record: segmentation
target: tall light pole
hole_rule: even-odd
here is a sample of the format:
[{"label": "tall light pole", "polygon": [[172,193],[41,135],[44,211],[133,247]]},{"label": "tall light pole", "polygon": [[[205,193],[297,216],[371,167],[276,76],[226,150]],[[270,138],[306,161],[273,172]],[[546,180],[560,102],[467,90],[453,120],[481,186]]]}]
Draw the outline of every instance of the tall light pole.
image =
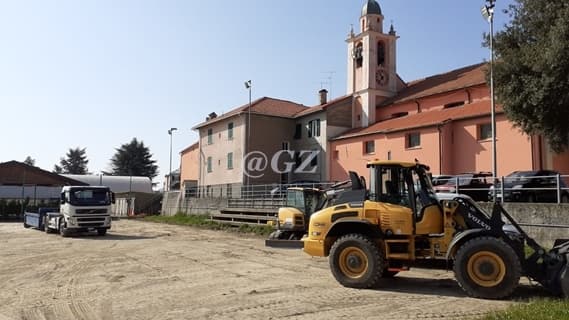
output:
[{"label": "tall light pole", "polygon": [[[250,143],[251,127],[250,129],[251,121],[251,100],[252,82],[253,81],[249,80],[244,83],[245,87],[249,92],[249,103],[248,107],[247,134],[247,145],[246,152],[250,152]],[[249,185],[249,175],[246,175],[246,184]],[[245,154],[244,153],[243,158],[244,159],[245,158]],[[243,166],[245,165],[243,162]]]},{"label": "tall light pole", "polygon": [[491,107],[491,115],[492,137],[492,168],[494,183],[493,194],[493,198],[496,202],[497,185],[496,183],[498,179],[497,174],[497,162],[496,139],[496,123],[495,106],[494,83],[493,75],[494,57],[493,43],[494,25],[494,12],[495,4],[496,0],[486,0],[487,4],[482,7],[481,11],[484,18],[489,22],[490,26],[490,85]]},{"label": "tall light pole", "polygon": [[169,136],[170,134],[170,149],[169,166],[169,170],[168,187],[168,191],[171,191],[172,181],[172,133],[178,129],[176,128],[171,128],[168,131]]}]

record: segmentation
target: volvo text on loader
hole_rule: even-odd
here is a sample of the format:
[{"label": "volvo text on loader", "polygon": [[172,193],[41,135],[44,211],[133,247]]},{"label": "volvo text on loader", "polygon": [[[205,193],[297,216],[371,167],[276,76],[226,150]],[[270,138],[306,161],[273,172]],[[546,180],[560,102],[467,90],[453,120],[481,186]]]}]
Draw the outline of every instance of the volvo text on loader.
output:
[{"label": "volvo text on loader", "polygon": [[[452,200],[439,202],[431,186],[427,167],[418,163],[389,161],[374,161],[367,164],[370,169],[369,191],[363,188],[350,191],[349,201],[320,210],[311,216],[308,233],[303,239],[305,252],[312,256],[329,256],[329,264],[334,277],[344,286],[356,288],[368,288],[380,285],[380,278],[389,277],[415,266],[444,269],[453,266],[457,282],[468,295],[481,298],[497,299],[509,296],[517,286],[521,276],[525,276],[538,282],[555,294],[567,296],[569,292],[569,272],[567,264],[569,256],[569,242],[559,239],[552,249],[547,251],[528,236],[499,203],[495,203],[491,215],[486,212],[467,196],[458,196]],[[527,257],[523,251],[526,244],[533,249],[533,253]]]}]

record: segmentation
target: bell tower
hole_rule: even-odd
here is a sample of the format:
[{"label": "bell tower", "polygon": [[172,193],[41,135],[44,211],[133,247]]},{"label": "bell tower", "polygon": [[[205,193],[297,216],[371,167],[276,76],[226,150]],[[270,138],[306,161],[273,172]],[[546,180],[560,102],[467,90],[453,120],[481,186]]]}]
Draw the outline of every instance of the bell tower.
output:
[{"label": "bell tower", "polygon": [[376,122],[375,107],[387,98],[394,96],[397,90],[396,55],[396,41],[398,37],[392,24],[388,33],[383,33],[383,23],[384,17],[378,3],[374,0],[368,0],[363,7],[359,23],[360,34],[354,34],[353,26],[346,41],[348,46],[347,94],[354,94],[354,104],[352,108],[352,127],[366,127]]}]

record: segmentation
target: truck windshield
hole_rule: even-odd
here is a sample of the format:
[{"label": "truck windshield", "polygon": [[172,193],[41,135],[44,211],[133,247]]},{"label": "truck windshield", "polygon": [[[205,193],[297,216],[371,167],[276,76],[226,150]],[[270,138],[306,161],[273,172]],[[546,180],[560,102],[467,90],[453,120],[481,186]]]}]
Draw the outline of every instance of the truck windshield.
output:
[{"label": "truck windshield", "polygon": [[73,205],[89,206],[102,205],[106,205],[110,204],[110,198],[108,190],[100,189],[71,189],[70,192],[70,203]]}]

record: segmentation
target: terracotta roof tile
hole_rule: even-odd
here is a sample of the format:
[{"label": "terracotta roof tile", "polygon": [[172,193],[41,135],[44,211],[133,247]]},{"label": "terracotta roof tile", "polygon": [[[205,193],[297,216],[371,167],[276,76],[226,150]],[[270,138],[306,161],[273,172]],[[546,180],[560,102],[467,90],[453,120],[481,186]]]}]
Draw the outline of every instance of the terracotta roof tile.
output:
[{"label": "terracotta roof tile", "polygon": [[[259,114],[278,117],[289,118],[293,118],[294,115],[308,109],[306,106],[289,101],[266,97],[263,97],[252,102],[250,112],[253,114]],[[248,112],[249,104],[245,104],[213,119],[201,123],[193,127],[194,130],[217,122],[242,113]]]},{"label": "terracotta roof tile", "polygon": [[485,76],[486,62],[477,64],[450,71],[445,73],[413,81],[408,83],[406,88],[402,89],[396,96],[383,102],[382,106],[401,103],[407,101],[416,99],[427,96],[451,91],[485,83]]},{"label": "terracotta roof tile", "polygon": [[296,118],[304,116],[324,110],[331,106],[335,105],[337,103],[342,102],[353,97],[353,95],[349,94],[351,95],[347,95],[339,97],[328,102],[326,104],[313,106],[296,114],[295,117]]},{"label": "terracotta roof tile", "polygon": [[[397,118],[382,121],[365,128],[359,128],[351,130],[332,140],[337,140],[377,133],[388,133],[411,129],[431,126],[439,124],[446,120],[456,120],[484,116],[490,114],[490,100],[483,100],[470,104],[453,108],[419,113]],[[503,112],[500,106],[496,106],[496,111],[500,113]]]}]

